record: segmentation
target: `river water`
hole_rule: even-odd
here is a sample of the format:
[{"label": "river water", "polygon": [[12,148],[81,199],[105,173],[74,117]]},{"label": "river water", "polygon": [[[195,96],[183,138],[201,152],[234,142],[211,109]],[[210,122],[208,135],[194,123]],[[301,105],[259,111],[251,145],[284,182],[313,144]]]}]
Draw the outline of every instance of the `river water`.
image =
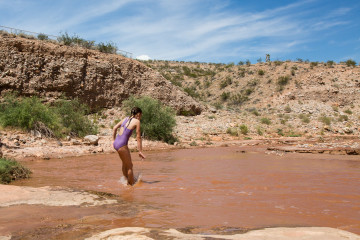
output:
[{"label": "river water", "polygon": [[[126,226],[134,226],[164,228],[196,228],[203,232],[216,228],[229,229],[247,229],[282,226],[322,226],[338,228],[360,234],[360,160],[358,156],[345,156],[322,154],[287,154],[280,156],[250,149],[235,147],[184,149],[180,150],[148,152],[145,160],[141,161],[135,153],[132,154],[135,174],[141,173],[141,181],[132,188],[121,183],[121,162],[117,154],[87,156],[73,158],[27,161],[23,163],[33,171],[32,179],[16,182],[15,185],[38,186],[57,186],[116,194],[123,203],[122,208],[89,208],[87,213],[76,213],[80,209],[64,208],[69,210],[58,210],[65,220],[66,211],[72,214],[71,221],[91,215],[93,219],[88,221],[89,228],[100,230],[99,222],[104,229]],[[49,209],[44,208],[44,215]],[[34,210],[42,212],[39,208]]]}]

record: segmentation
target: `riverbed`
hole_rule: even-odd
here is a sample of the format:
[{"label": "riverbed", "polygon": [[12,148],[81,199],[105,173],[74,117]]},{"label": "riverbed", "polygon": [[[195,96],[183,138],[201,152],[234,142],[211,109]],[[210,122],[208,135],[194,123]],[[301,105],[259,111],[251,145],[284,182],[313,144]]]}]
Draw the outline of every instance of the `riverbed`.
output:
[{"label": "riverbed", "polygon": [[87,191],[117,200],[116,204],[97,206],[71,206],[63,207],[35,205],[17,205],[4,208],[0,208],[2,232],[18,236],[56,236],[60,239],[75,238],[81,239],[94,233],[120,227],[173,228],[194,233],[233,233],[268,227],[332,227],[360,234],[360,160],[358,156],[290,153],[282,155],[268,154],[260,149],[235,147],[219,147],[215,148],[184,149],[168,151],[155,151],[147,152],[147,157],[143,162],[132,152],[135,174],[140,176],[141,180],[134,187],[126,186],[121,180],[121,161],[116,153],[69,158],[44,160],[40,159],[29,159],[22,162],[33,171],[32,179],[15,181],[14,185],[37,187],[49,186],[74,191]]}]

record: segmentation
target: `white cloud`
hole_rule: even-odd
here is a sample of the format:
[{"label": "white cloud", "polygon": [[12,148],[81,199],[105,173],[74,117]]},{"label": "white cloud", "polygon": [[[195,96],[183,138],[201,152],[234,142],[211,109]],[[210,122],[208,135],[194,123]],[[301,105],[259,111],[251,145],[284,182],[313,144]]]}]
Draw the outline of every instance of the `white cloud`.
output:
[{"label": "white cloud", "polygon": [[141,60],[142,60],[146,61],[152,59],[147,55],[139,55],[141,56],[137,56],[136,59]]}]

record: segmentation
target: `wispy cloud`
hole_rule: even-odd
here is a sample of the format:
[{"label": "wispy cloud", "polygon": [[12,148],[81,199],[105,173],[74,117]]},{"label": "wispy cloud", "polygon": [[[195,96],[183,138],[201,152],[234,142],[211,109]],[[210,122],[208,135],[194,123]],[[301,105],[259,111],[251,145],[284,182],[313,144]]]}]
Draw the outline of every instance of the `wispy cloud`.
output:
[{"label": "wispy cloud", "polygon": [[51,34],[57,34],[62,31],[74,32],[87,39],[99,41],[114,41],[120,49],[133,52],[134,56],[147,55],[157,59],[180,59],[206,61],[224,61],[238,57],[250,57],[257,58],[267,53],[286,54],[308,48],[312,43],[322,39],[322,33],[334,34],[340,27],[354,24],[354,20],[345,17],[357,10],[354,6],[338,7],[328,6],[327,12],[324,9],[326,0],[319,0],[291,1],[287,4],[264,8],[247,8],[237,1],[228,0],[224,1],[214,0],[115,0],[103,1],[89,0],[50,2],[43,0],[32,1],[18,0],[12,1],[13,9],[8,1],[0,0],[0,5],[17,17],[4,19],[0,15],[0,21],[33,31],[39,31]]}]

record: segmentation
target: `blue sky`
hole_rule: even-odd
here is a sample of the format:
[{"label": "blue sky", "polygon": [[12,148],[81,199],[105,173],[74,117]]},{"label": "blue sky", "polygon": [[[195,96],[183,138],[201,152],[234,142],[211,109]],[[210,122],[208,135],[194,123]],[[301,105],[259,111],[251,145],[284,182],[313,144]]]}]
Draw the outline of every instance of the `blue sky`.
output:
[{"label": "blue sky", "polygon": [[248,59],[254,63],[260,58],[265,59],[265,54],[270,53],[272,60],[295,60],[299,58],[312,61],[322,61],[333,60],[337,62],[351,59],[360,62],[360,0],[305,0],[301,1],[281,0],[276,1],[264,0],[251,1],[235,0],[66,0],[59,1],[39,0],[0,0],[0,25],[54,35],[66,32],[71,35],[75,34],[85,39],[101,42],[107,42],[111,41],[117,45],[119,49],[133,53],[134,57],[146,55],[152,59],[210,62],[235,63]]}]

